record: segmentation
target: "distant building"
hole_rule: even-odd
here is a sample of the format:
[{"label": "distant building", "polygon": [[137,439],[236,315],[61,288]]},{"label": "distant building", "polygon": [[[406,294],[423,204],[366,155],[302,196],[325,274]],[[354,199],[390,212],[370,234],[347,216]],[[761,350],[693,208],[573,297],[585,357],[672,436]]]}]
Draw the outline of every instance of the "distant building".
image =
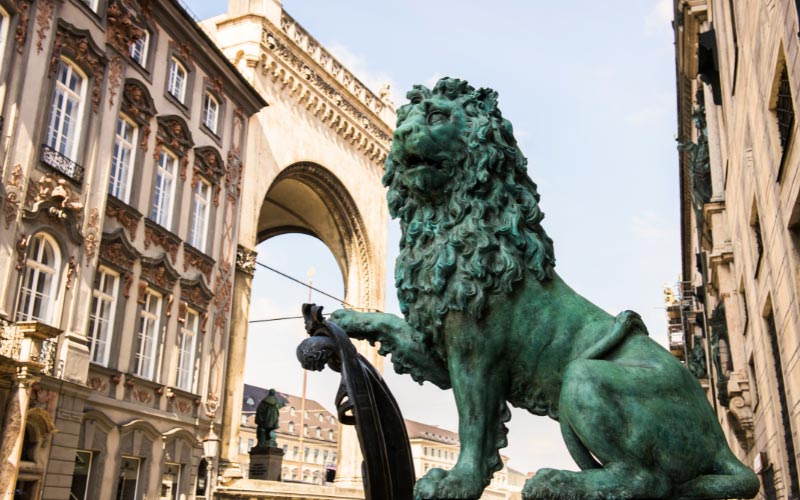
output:
[{"label": "distant building", "polygon": [[674,0],[674,18],[678,107],[678,139],[681,144],[680,165],[682,278],[667,306],[670,322],[670,347],[702,382],[735,454],[758,473],[762,484],[759,499],[799,499],[798,456],[800,449],[800,191],[800,153],[795,113],[800,85],[800,49],[797,2],[778,0],[752,2],[712,0]]},{"label": "distant building", "polygon": [[[283,405],[280,411],[279,427],[276,431],[277,445],[284,450],[282,475],[282,481],[296,481],[317,484],[330,483],[335,475],[338,443],[338,420],[314,400],[306,399],[304,412],[302,398],[278,392],[277,394]],[[240,426],[239,443],[240,460],[246,472],[249,461],[248,451],[257,443],[255,417],[256,408],[269,390],[245,384]]]}]

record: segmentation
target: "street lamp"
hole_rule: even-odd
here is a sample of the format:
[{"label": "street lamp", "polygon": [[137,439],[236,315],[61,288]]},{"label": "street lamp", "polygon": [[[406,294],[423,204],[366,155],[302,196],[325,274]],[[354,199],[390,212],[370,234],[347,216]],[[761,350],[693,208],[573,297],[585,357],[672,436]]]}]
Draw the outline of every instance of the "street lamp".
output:
[{"label": "street lamp", "polygon": [[214,431],[214,425],[212,423],[208,433],[201,443],[203,443],[204,457],[206,460],[207,471],[206,472],[207,492],[206,494],[208,499],[212,499],[214,490],[216,485],[216,481],[213,472],[213,466],[219,450],[220,439]]}]

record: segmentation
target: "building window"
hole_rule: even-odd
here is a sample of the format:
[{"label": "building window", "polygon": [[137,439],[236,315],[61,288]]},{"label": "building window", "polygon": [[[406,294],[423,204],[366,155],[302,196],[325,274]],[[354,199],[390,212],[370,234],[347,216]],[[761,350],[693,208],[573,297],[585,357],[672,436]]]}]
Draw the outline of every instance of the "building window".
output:
[{"label": "building window", "polygon": [[303,432],[304,436],[308,436],[308,426],[309,425],[305,424],[303,426]]},{"label": "building window", "polygon": [[91,478],[92,451],[76,450],[75,462],[73,471],[69,498],[72,500],[89,500],[88,494],[89,488],[89,482]]},{"label": "building window", "polygon": [[119,474],[118,473],[119,482],[117,488],[117,492],[115,496],[115,500],[136,500],[140,466],[140,458],[128,457],[123,456],[121,459]]},{"label": "building window", "polygon": [[779,174],[779,179],[787,153],[789,142],[794,124],[795,116],[790,84],[786,64],[783,64],[778,83],[778,93],[774,111],[777,120],[781,151],[781,160]]},{"label": "building window", "polygon": [[290,411],[289,411],[291,416],[294,416],[295,414],[295,409],[294,407],[290,407]]},{"label": "building window", "polygon": [[197,481],[195,491],[195,498],[205,498],[206,493],[206,489],[208,469],[206,460],[204,458],[199,461],[197,476]]},{"label": "building window", "polygon": [[295,433],[294,432],[294,424],[293,422],[289,422],[288,425],[288,432],[291,434]]},{"label": "building window", "polygon": [[146,67],[147,59],[147,54],[149,47],[150,35],[147,30],[143,30],[143,33],[141,37],[132,42],[129,48],[129,53],[132,60],[138,64],[142,68]]},{"label": "building window", "polygon": [[293,459],[295,459],[295,461],[298,457],[299,449],[297,446],[294,446],[293,449]]},{"label": "building window", "polygon": [[249,452],[253,447],[255,443],[255,440],[251,438],[250,437],[247,441],[247,451]]},{"label": "building window", "polygon": [[323,464],[326,464],[327,462],[329,453],[328,450],[323,450]]},{"label": "building window", "polygon": [[321,436],[321,430],[318,426],[315,431],[315,437],[320,438]]},{"label": "building window", "polygon": [[159,499],[162,500],[178,500],[179,496],[180,486],[181,464],[167,463],[163,472],[161,489]]},{"label": "building window", "polygon": [[161,304],[161,296],[150,290],[145,291],[144,304],[141,309],[140,316],[140,326],[137,334],[134,366],[136,375],[150,380],[154,379],[158,341],[160,326]]},{"label": "building window", "polygon": [[241,436],[240,438],[239,436],[239,454],[243,454],[247,453],[246,444]]},{"label": "building window", "polygon": [[191,231],[189,241],[192,246],[204,252],[206,251],[206,247],[208,228],[211,194],[212,189],[210,184],[206,181],[199,178],[194,189],[193,200],[193,210]]},{"label": "building window", "polygon": [[309,458],[310,450],[308,447],[304,447],[303,458],[304,462],[308,462]]},{"label": "building window", "polygon": [[190,392],[194,392],[196,342],[198,334],[199,322],[199,317],[198,313],[192,310],[187,310],[186,317],[183,325],[181,326],[179,336],[179,355],[177,373],[177,387],[185,391]]},{"label": "building window", "polygon": [[133,164],[136,146],[137,127],[125,118],[121,116],[117,120],[115,140],[112,155],[111,169],[109,181],[109,193],[128,204],[130,191],[130,176],[133,169]]},{"label": "building window", "polygon": [[319,449],[316,449],[316,447],[313,451],[314,459],[313,457],[313,462],[315,463],[319,463]]},{"label": "building window", "polygon": [[332,441],[334,438],[334,431],[332,430],[328,430],[328,439]]},{"label": "building window", "polygon": [[172,214],[172,201],[174,197],[175,185],[175,177],[178,160],[173,155],[162,151],[159,156],[157,167],[153,207],[151,215],[152,220],[164,227],[169,228],[171,224]]},{"label": "building window", "polygon": [[246,425],[247,423],[247,415],[243,414],[241,416],[241,425]]},{"label": "building window", "polygon": [[208,92],[206,92],[204,97],[202,117],[204,126],[210,131],[216,135],[218,135],[218,131],[219,103],[215,97]]},{"label": "building window", "polygon": [[53,324],[53,317],[57,293],[58,278],[57,274],[60,267],[60,253],[54,240],[42,232],[30,238],[24,276],[22,280],[17,311],[17,321],[37,321],[48,324]]},{"label": "building window", "polygon": [[288,445],[283,445],[283,450],[284,456],[288,451]]},{"label": "building window", "polygon": [[100,268],[96,271],[88,333],[91,361],[104,366],[108,366],[109,350],[113,329],[116,306],[118,275],[105,268]]},{"label": "building window", "polygon": [[752,230],[756,253],[755,272],[755,277],[758,276],[763,257],[764,246],[758,211],[754,200],[753,213],[751,221],[751,228]]},{"label": "building window", "polygon": [[172,57],[169,62],[168,75],[168,85],[167,89],[170,95],[176,98],[180,103],[184,104],[185,102],[187,79],[188,74],[183,64],[182,64],[174,57]]},{"label": "building window", "polygon": [[9,27],[10,17],[7,11],[1,8],[0,9],[0,70],[2,70],[7,44]]},{"label": "building window", "polygon": [[89,7],[92,11],[93,12],[97,13],[98,5],[98,0],[82,0],[85,5]]},{"label": "building window", "polygon": [[[46,145],[59,154],[73,161],[77,159],[81,124],[85,98],[85,79],[74,66],[60,59],[57,66],[55,85],[46,141]],[[64,172],[72,176],[75,172]]]}]

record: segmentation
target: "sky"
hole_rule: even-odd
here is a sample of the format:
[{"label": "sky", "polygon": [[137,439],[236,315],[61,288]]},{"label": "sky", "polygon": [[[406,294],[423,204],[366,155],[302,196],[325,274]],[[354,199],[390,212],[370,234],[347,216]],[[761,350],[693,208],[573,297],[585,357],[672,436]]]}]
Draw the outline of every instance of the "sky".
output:
[{"label": "sky", "polygon": [[[562,0],[554,3],[537,0],[382,0],[283,0],[284,9],[361,80],[377,92],[385,81],[391,84],[396,106],[405,103],[404,92],[417,82],[431,86],[441,76],[464,78],[476,87],[491,87],[499,92],[501,112],[513,123],[518,142],[529,161],[529,174],[538,185],[546,230],[554,241],[558,272],[574,289],[614,315],[628,308],[640,312],[656,341],[667,342],[662,287],[680,279],[679,198],[674,54],[670,0]],[[303,375],[293,351],[305,335],[300,319],[250,324],[245,377],[247,383],[300,395]],[[317,239],[301,235],[282,235],[258,245],[258,261],[305,281],[312,266],[314,286],[338,298],[344,295],[342,277],[330,251]],[[515,408],[509,425],[509,447],[501,451],[514,469],[525,472],[545,467],[577,469],[561,440],[557,423]],[[395,375],[387,362],[385,376],[406,418],[457,431],[457,416],[452,395],[429,384],[419,386],[408,377]],[[309,290],[260,268],[255,276],[250,320],[298,316]],[[309,374],[308,396],[332,411],[339,375],[329,371]],[[386,312],[399,313],[393,287],[393,266],[400,229],[394,221],[389,226]],[[203,19],[226,11],[226,1],[186,0],[196,15]],[[317,293],[310,298],[331,311],[341,306]]]}]

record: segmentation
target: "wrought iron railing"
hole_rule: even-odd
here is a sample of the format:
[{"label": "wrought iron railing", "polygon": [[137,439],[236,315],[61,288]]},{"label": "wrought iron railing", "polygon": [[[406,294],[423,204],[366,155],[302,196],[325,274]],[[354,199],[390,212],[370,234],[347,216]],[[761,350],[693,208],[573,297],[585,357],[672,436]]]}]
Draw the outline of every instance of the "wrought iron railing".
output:
[{"label": "wrought iron railing", "polygon": [[63,174],[78,184],[82,182],[84,174],[84,168],[80,165],[44,143],[41,147],[41,160],[43,164]]}]

